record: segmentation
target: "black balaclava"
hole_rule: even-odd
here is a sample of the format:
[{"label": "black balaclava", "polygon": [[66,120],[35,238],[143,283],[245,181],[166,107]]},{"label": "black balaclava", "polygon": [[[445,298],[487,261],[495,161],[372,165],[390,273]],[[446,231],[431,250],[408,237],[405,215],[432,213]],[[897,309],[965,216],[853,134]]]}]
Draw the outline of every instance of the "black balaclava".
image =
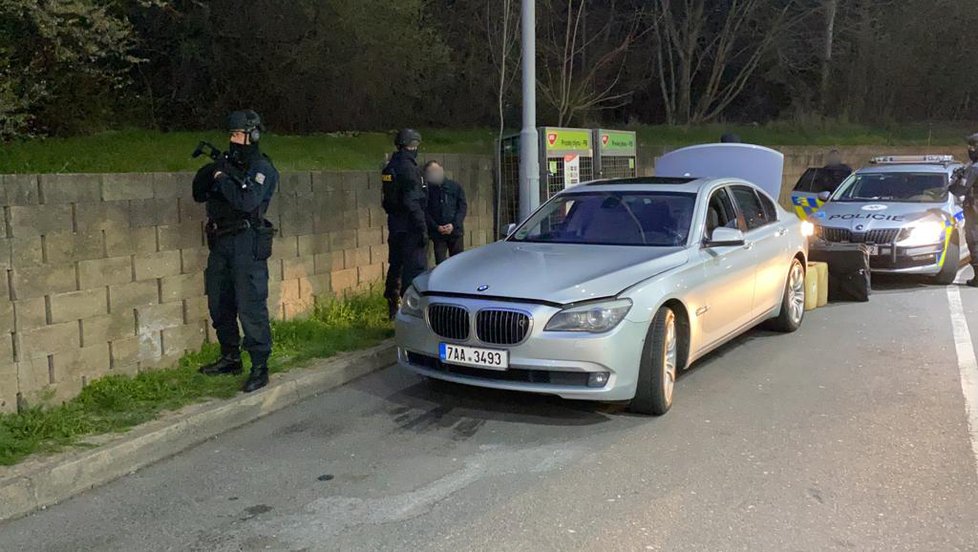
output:
[{"label": "black balaclava", "polygon": [[229,145],[228,156],[231,163],[240,168],[245,167],[250,160],[257,156],[259,152],[259,148],[258,144],[239,144],[232,142]]},{"label": "black balaclava", "polygon": [[970,146],[968,150],[968,156],[970,160],[974,163],[978,163],[978,146]]}]

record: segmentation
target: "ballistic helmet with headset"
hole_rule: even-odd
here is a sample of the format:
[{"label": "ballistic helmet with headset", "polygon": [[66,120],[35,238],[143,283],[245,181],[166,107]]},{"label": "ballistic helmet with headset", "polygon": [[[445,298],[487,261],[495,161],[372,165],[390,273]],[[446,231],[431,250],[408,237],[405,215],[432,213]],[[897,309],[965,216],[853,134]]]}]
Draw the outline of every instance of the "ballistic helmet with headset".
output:
[{"label": "ballistic helmet with headset", "polygon": [[404,128],[399,131],[396,136],[394,142],[396,147],[400,148],[409,147],[415,147],[419,146],[422,140],[421,134],[416,130],[408,128]]},{"label": "ballistic helmet with headset", "polygon": [[254,110],[245,110],[241,111],[234,111],[228,117],[227,125],[229,132],[240,131],[247,133],[252,144],[258,143],[261,137],[261,132],[265,130],[260,117]]},{"label": "ballistic helmet with headset", "polygon": [[968,146],[968,154],[970,161],[978,163],[978,132],[967,137],[966,139]]}]

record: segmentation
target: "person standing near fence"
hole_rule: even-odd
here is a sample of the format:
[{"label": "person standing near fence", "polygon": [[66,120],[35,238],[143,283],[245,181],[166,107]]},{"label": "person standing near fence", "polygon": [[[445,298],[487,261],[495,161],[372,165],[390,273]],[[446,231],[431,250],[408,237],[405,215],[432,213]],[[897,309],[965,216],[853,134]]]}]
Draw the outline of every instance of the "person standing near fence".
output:
[{"label": "person standing near fence", "polygon": [[388,272],[386,278],[384,295],[388,303],[390,320],[396,315],[401,297],[415,278],[427,269],[427,252],[428,234],[426,214],[427,194],[422,172],[416,160],[421,142],[421,134],[412,129],[403,129],[396,134],[395,143],[397,149],[382,172],[382,205],[387,215],[388,229]]},{"label": "person standing near fence", "polygon": [[[221,348],[221,357],[216,361],[202,367],[199,372],[206,375],[240,374],[243,369],[240,353],[241,345],[248,352],[252,363],[250,374],[242,389],[247,393],[268,385],[268,359],[271,353],[272,339],[267,303],[269,275],[267,261],[271,254],[274,228],[264,217],[276,189],[279,174],[269,158],[259,151],[259,142],[263,128],[259,115],[252,110],[233,112],[228,119],[230,142],[228,153],[219,160],[200,169],[193,180],[193,196],[196,202],[206,203],[207,222],[205,227],[209,252],[205,276],[205,288],[210,316]],[[239,321],[244,334],[243,344],[239,332]]]},{"label": "person standing near fence", "polygon": [[444,168],[436,161],[430,161],[424,165],[424,176],[428,191],[428,202],[427,213],[428,229],[433,246],[436,264],[440,264],[449,257],[461,253],[464,249],[464,231],[463,224],[468,210],[464,190],[457,182],[445,178]]}]

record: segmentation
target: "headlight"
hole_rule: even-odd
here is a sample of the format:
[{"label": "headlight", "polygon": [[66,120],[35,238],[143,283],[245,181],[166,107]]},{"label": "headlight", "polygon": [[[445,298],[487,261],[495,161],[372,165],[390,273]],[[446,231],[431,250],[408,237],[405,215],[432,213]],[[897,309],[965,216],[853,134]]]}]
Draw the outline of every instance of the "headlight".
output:
[{"label": "headlight", "polygon": [[421,297],[412,284],[405,293],[402,299],[400,309],[403,314],[419,318],[423,318],[423,314],[421,306]]},{"label": "headlight", "polygon": [[896,244],[903,247],[910,247],[928,245],[939,243],[943,241],[946,227],[943,221],[930,219],[914,223],[910,226],[903,228],[897,238]]},{"label": "headlight", "polygon": [[803,221],[801,224],[801,232],[804,237],[812,237],[815,233],[815,225],[808,221]]},{"label": "headlight", "polygon": [[617,326],[624,318],[632,306],[632,302],[629,298],[609,301],[599,302],[570,308],[560,311],[552,317],[545,327],[545,331],[571,331],[597,333],[607,332]]}]

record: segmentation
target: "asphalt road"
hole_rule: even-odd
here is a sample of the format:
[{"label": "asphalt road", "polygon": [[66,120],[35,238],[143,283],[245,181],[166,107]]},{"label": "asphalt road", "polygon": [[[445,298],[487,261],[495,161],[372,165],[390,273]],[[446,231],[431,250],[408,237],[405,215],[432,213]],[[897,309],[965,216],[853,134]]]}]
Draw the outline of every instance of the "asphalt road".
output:
[{"label": "asphalt road", "polygon": [[[0,551],[240,551],[358,550],[829,551],[978,550],[978,480],[958,357],[974,350],[974,343],[955,343],[978,333],[978,289],[923,286],[910,279],[884,280],[869,304],[837,304],[809,313],[802,330],[789,336],[754,331],[702,361],[678,381],[675,408],[661,419],[632,416],[619,408],[453,386],[432,387],[398,368],[387,369],[227,434],[169,460],[27,518],[0,525]],[[967,331],[953,331],[950,304],[960,295]]]}]

